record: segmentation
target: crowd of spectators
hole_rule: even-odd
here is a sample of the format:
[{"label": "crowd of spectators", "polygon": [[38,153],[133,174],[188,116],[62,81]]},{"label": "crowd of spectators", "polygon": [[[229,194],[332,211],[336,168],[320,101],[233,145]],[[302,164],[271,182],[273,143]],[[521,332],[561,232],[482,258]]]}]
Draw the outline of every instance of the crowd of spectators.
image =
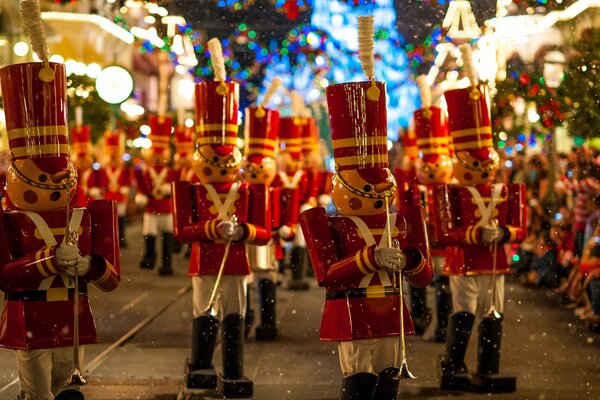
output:
[{"label": "crowd of spectators", "polygon": [[516,248],[513,257],[513,269],[522,284],[529,287],[551,288],[561,299],[566,308],[573,309],[576,316],[587,323],[593,332],[600,332],[600,151],[582,147],[569,154],[560,154],[555,165],[551,165],[544,155],[536,155],[527,159],[518,155],[506,162],[500,178],[506,183],[524,183],[527,189],[528,233],[526,239]]}]

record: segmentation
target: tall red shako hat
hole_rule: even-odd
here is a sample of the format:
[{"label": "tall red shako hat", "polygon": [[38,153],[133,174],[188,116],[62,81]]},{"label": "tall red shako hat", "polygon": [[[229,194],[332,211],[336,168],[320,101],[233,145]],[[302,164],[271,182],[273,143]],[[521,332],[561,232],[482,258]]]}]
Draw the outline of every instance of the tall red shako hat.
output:
[{"label": "tall red shako hat", "polygon": [[280,119],[279,140],[279,150],[288,152],[294,161],[300,161],[302,157],[302,127],[303,122],[301,117],[293,116],[295,117],[283,117]]},{"label": "tall red shako hat", "polygon": [[246,122],[244,135],[246,148],[246,159],[251,162],[260,162],[264,157],[274,158],[280,124],[279,111],[270,109],[260,107],[248,107],[245,111],[245,120]]},{"label": "tall red shako hat", "polygon": [[235,82],[226,82],[225,67],[221,44],[218,39],[214,38],[208,41],[208,45],[215,77],[215,81],[208,81],[197,83],[195,89],[196,133],[196,142],[198,147],[209,145],[219,154],[223,156],[232,154],[237,143],[238,127],[239,91],[239,84]]},{"label": "tall red shako hat", "polygon": [[114,129],[116,130],[108,130],[104,132],[103,137],[104,147],[103,149],[105,153],[120,155],[123,150],[122,133],[120,130]]},{"label": "tall red shako hat", "polygon": [[39,169],[47,173],[59,172],[68,168],[70,152],[68,142],[66,84],[65,65],[54,63],[47,64],[54,76],[45,76],[43,71],[48,71],[42,62],[33,62],[6,66],[0,70],[0,84],[4,99],[4,106],[10,155],[12,160],[29,159],[33,161]]},{"label": "tall red shako hat", "polygon": [[439,107],[432,106],[416,110],[414,114],[416,141],[420,158],[425,162],[435,163],[441,156],[449,156],[449,136],[446,112]]},{"label": "tall red shako hat", "polygon": [[444,95],[448,106],[449,124],[455,152],[467,151],[476,159],[483,161],[489,159],[495,151],[493,146],[490,111],[489,91],[486,85],[477,85],[477,73],[473,65],[472,59],[471,48],[469,44],[459,46],[462,55],[465,73],[470,79],[472,85],[467,88],[447,91]]},{"label": "tall red shako hat", "polygon": [[162,154],[169,149],[172,129],[172,118],[164,116],[150,115],[149,118],[150,134],[148,137],[152,142],[152,148],[155,154]]},{"label": "tall red shako hat", "polygon": [[193,127],[188,127],[184,125],[179,125],[175,127],[175,145],[176,153],[182,157],[186,157],[194,152],[195,148]]},{"label": "tall red shako hat", "polygon": [[304,125],[302,127],[302,139],[301,144],[302,148],[302,152],[305,156],[315,151],[319,151],[319,131],[316,122],[315,118],[311,117],[306,117]]},{"label": "tall red shako hat", "polygon": [[84,156],[92,153],[92,146],[90,132],[90,127],[87,125],[81,125],[79,126],[75,126],[71,128],[70,133],[71,142],[70,143],[72,151],[75,155],[80,156]]},{"label": "tall red shako hat", "polygon": [[415,161],[418,157],[417,137],[414,131],[414,126],[409,126],[409,127],[402,136],[402,144],[404,156],[408,157],[410,161]]},{"label": "tall red shako hat", "polygon": [[[337,171],[357,170],[363,179],[371,183],[378,183],[384,181],[387,177],[388,160],[387,139],[387,123],[385,83],[381,82],[357,82],[353,83],[346,83],[329,86],[326,90],[332,141],[335,163]],[[370,96],[373,87],[377,88],[379,92],[377,96]]]}]

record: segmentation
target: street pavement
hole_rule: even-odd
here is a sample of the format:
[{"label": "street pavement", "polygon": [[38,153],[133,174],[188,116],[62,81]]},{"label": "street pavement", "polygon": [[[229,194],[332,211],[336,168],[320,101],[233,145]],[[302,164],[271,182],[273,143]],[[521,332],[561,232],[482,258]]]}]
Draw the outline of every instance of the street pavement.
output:
[{"label": "street pavement", "polygon": [[[101,293],[95,290],[89,293],[101,341],[98,345],[86,346],[84,374],[89,383],[83,388],[87,399],[99,400],[118,399],[167,400],[175,399],[182,386],[185,359],[189,356],[191,328],[191,299],[190,280],[187,276],[187,261],[181,253],[174,256],[175,276],[159,277],[156,271],[141,270],[138,265],[142,252],[141,225],[137,222],[127,227],[128,248],[122,251],[122,283],[113,293]],[[518,392],[501,395],[439,392],[438,388],[437,363],[444,345],[428,341],[421,337],[407,337],[407,351],[410,369],[418,379],[401,382],[400,399],[441,399],[449,397],[464,399],[482,399],[492,397],[496,399],[600,399],[600,335],[590,334],[573,316],[572,312],[561,307],[552,293],[539,289],[525,289],[509,279],[506,290],[507,296],[501,360],[502,371],[517,377]],[[308,400],[337,399],[341,376],[335,343],[319,342],[319,327],[325,292],[311,278],[312,288],[306,292],[292,292],[285,290],[285,281],[278,291],[277,311],[281,338],[275,342],[257,342],[251,331],[245,347],[245,374],[254,381],[254,399]],[[16,369],[13,351],[0,349],[0,400],[13,400],[18,392]],[[476,364],[476,342],[472,339],[467,357],[468,366],[473,370]],[[220,368],[220,348],[216,349],[215,365]],[[256,310],[256,289],[251,287],[252,303]],[[205,399],[214,398],[207,392]],[[424,335],[431,337],[431,330]]]}]

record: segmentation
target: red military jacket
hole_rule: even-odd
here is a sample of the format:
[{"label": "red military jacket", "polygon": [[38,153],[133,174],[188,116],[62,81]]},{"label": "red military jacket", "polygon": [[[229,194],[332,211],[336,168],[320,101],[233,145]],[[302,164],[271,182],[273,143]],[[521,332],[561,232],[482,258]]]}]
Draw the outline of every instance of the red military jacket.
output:
[{"label": "red military jacket", "polygon": [[396,194],[399,205],[406,204],[420,204],[413,202],[414,198],[411,192],[411,188],[418,184],[419,182],[417,179],[415,169],[405,170],[398,168],[394,169],[394,176],[396,180],[398,189]]},{"label": "red military jacket", "polygon": [[94,200],[89,194],[90,189],[94,187],[98,187],[98,180],[97,171],[91,168],[84,170],[79,170],[77,176],[77,187],[76,191],[74,204],[81,207],[85,207],[89,201]]},{"label": "red military jacket", "polygon": [[[322,318],[320,340],[342,341],[396,336],[400,334],[399,313],[399,292],[387,270],[379,267],[375,260],[374,253],[378,246],[387,247],[386,214],[360,217],[353,217],[328,215],[321,206],[303,212],[300,217],[300,223],[305,236],[308,250],[318,283],[326,289],[326,300]],[[403,273],[413,286],[426,287],[433,278],[424,221],[421,208],[417,206],[408,206],[402,209],[403,215],[391,213],[391,220],[393,224],[392,239],[399,241],[400,246],[407,259],[407,266]],[[403,300],[404,314],[404,333],[413,334],[414,330],[408,309]]]},{"label": "red military jacket", "polygon": [[170,214],[172,211],[171,193],[164,193],[164,185],[168,185],[178,180],[177,172],[172,168],[165,166],[152,166],[144,165],[143,167],[135,170],[135,175],[138,191],[148,197],[148,203],[144,212],[155,214]]},{"label": "red military jacket", "polygon": [[447,256],[449,250],[453,251],[452,255],[461,250],[454,248],[450,248],[446,245],[440,245],[433,239],[435,238],[434,229],[435,225],[439,223],[437,219],[439,213],[436,212],[436,204],[433,198],[433,189],[436,184],[413,184],[410,189],[410,193],[407,197],[407,201],[412,201],[412,204],[418,204],[422,206],[424,210],[425,218],[427,222],[427,232],[430,239],[430,248],[432,256]]},{"label": "red military jacket", "polygon": [[[510,273],[510,268],[507,261],[503,243],[518,243],[524,240],[526,232],[526,212],[525,189],[522,184],[489,184],[474,186],[444,185],[436,185],[433,189],[433,195],[435,200],[438,223],[434,226],[435,240],[440,245],[460,246],[462,252],[450,251],[445,263],[444,272],[451,275],[469,275],[492,274],[493,270],[495,253],[496,272],[500,274]],[[497,244],[495,252],[493,245],[482,243],[482,228],[492,219],[497,220],[499,226],[504,232],[503,239]]]},{"label": "red military jacket", "polygon": [[102,189],[106,200],[113,200],[119,203],[126,203],[128,199],[126,195],[122,193],[122,188],[130,189],[131,183],[131,178],[130,169],[125,166],[121,166],[114,168],[109,165],[103,167],[97,171],[97,180],[98,186]]},{"label": "red military jacket", "polygon": [[242,238],[238,241],[231,243],[223,274],[228,275],[247,275],[250,271],[245,244],[266,245],[270,238],[270,217],[268,211],[268,189],[266,185],[250,185],[244,182],[209,184],[193,183],[182,181],[173,184],[174,222],[174,236],[182,242],[193,242],[195,248],[191,258],[189,276],[208,275],[217,275],[225,253],[226,241],[221,238],[217,231],[218,224],[234,214],[244,231]]},{"label": "red military jacket", "polygon": [[[4,308],[0,325],[0,347],[25,350],[73,346],[73,309],[74,305],[73,280],[68,274],[62,273],[55,259],[55,248],[62,242],[65,230],[66,210],[60,210],[35,213],[19,211],[0,212],[0,288],[5,294]],[[86,344],[98,342],[94,321],[86,293],[89,282],[103,291],[115,290],[120,280],[120,264],[118,244],[116,204],[112,201],[96,200],[90,202],[87,208],[75,208],[71,210],[70,229],[79,235],[78,245],[82,256],[91,256],[90,271],[79,280],[80,297],[79,302],[80,344]]]},{"label": "red military jacket", "polygon": [[301,202],[306,196],[308,189],[308,179],[304,170],[298,170],[294,175],[290,177],[284,171],[279,171],[274,180],[271,186],[275,188],[279,188],[280,196],[280,226],[286,225],[293,229],[298,222],[299,213]]}]

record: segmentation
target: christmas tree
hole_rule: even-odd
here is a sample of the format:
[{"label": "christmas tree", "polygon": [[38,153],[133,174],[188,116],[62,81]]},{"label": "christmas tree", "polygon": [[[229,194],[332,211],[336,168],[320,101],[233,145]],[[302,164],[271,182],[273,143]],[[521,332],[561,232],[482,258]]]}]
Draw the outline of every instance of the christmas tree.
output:
[{"label": "christmas tree", "polygon": [[569,121],[572,133],[576,136],[590,138],[598,136],[598,130],[600,126],[600,87],[598,83],[600,76],[600,29],[594,28],[583,32],[580,39],[572,46],[577,53],[569,59],[564,81],[559,89],[562,96],[572,101],[571,117]]}]

